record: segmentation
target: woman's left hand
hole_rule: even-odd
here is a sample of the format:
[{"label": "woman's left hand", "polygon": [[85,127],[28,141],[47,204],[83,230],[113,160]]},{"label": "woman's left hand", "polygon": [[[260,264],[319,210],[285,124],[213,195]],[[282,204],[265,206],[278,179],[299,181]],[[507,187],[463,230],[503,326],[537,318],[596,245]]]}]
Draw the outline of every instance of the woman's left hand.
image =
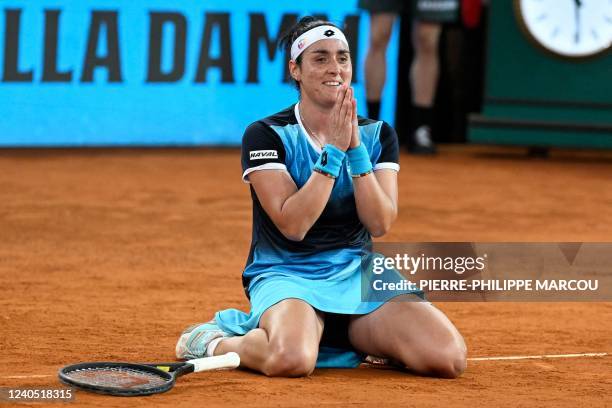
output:
[{"label": "woman's left hand", "polygon": [[358,147],[360,144],[359,129],[358,125],[357,110],[357,102],[355,98],[353,98],[352,103],[352,114],[351,118],[352,126],[352,135],[349,147],[351,149]]}]

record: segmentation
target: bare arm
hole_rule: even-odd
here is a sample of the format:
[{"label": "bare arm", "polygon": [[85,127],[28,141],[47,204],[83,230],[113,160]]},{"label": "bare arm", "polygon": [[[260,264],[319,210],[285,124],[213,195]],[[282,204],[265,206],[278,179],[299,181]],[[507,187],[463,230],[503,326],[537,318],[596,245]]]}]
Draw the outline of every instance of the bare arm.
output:
[{"label": "bare arm", "polygon": [[287,238],[294,241],[301,241],[322,213],[329,199],[334,184],[334,180],[321,174],[314,172],[304,186],[299,190],[287,172],[281,171],[269,171],[264,170],[251,173],[249,179],[263,208],[279,230]]},{"label": "bare arm", "polygon": [[393,170],[382,169],[363,177],[353,179],[354,190],[357,212],[360,220],[373,237],[379,237],[387,233],[397,217],[398,212],[397,203],[398,198],[397,179],[397,172]]},{"label": "bare arm", "polygon": [[[361,222],[373,237],[379,237],[387,233],[397,217],[398,211],[397,205],[398,199],[397,172],[389,169],[380,169],[365,176],[353,178],[354,193],[358,215]],[[353,112],[352,121],[353,133],[350,145],[351,149],[359,146],[361,142],[359,136],[356,102],[353,105]]]}]

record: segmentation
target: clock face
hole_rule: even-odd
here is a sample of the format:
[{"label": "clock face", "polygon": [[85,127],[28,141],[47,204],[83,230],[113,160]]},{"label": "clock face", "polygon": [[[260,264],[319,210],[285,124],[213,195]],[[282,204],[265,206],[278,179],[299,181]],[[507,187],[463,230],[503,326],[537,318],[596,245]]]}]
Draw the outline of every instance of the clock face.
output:
[{"label": "clock face", "polygon": [[537,43],[549,51],[562,56],[575,58],[592,56],[604,52],[612,47],[612,0],[515,0],[517,13],[527,32]]}]

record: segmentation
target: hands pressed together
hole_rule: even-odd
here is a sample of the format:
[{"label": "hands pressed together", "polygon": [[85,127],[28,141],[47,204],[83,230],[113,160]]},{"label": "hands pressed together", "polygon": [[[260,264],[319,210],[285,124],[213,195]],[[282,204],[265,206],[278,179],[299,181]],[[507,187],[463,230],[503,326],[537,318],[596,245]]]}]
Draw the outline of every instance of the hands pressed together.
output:
[{"label": "hands pressed together", "polygon": [[340,86],[334,106],[332,110],[328,133],[329,136],[328,143],[332,144],[343,151],[359,146],[360,142],[359,136],[356,101],[353,88],[346,83]]}]

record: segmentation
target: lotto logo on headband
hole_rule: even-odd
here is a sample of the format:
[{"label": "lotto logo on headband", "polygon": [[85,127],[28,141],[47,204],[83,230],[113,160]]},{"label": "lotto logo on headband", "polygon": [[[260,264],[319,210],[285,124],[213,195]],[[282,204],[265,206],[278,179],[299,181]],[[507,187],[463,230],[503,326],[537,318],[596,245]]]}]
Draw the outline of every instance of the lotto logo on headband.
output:
[{"label": "lotto logo on headband", "polygon": [[255,151],[250,151],[250,160],[272,159],[276,159],[278,158],[278,154],[276,150],[259,150]]},{"label": "lotto logo on headband", "polygon": [[296,61],[300,54],[311,45],[318,41],[331,39],[334,40],[338,40],[342,42],[348,47],[348,43],[342,31],[335,27],[330,25],[325,25],[321,26],[318,26],[307,31],[298,37],[293,43],[290,51],[292,60]]}]

